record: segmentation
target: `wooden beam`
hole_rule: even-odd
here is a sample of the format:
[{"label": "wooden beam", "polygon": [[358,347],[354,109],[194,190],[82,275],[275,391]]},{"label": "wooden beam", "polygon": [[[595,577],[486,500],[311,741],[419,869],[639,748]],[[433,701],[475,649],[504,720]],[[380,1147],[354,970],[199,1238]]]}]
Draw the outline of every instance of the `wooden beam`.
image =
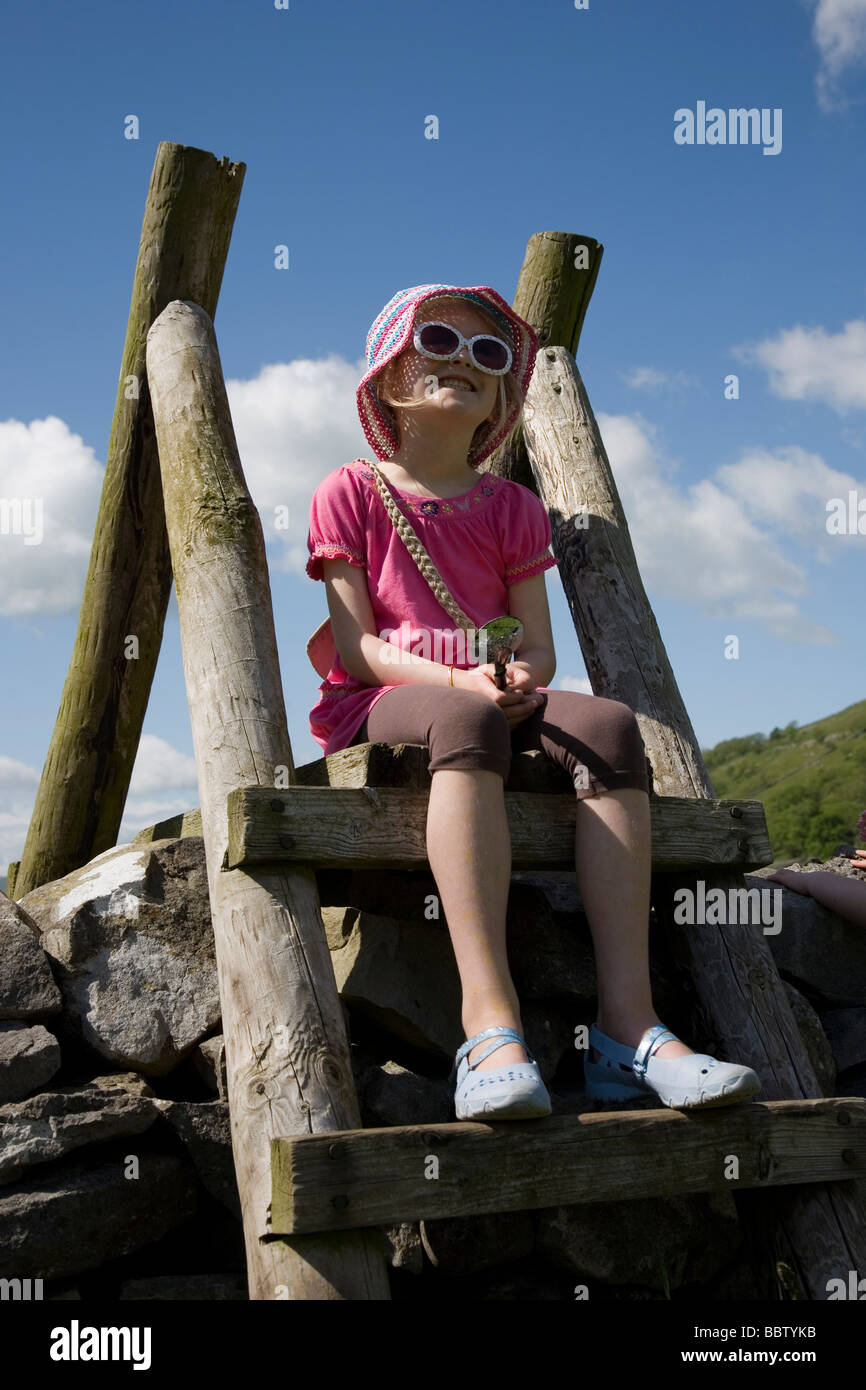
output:
[{"label": "wooden beam", "polygon": [[[293,787],[283,792],[260,785],[235,789],[228,799],[227,868],[273,863],[306,864],[312,867],[417,869],[427,867],[426,821],[429,790],[395,787],[383,788]],[[688,798],[655,798],[651,801],[653,864],[659,867],[735,865],[741,868],[757,867],[773,862],[762,805],[757,801],[717,800],[697,802]],[[573,869],[577,798],[571,793],[504,792],[511,840],[513,869]]]},{"label": "wooden beam", "polygon": [[[360,787],[364,786],[430,789],[431,779],[429,769],[430,755],[426,744],[390,744],[366,742],[354,745],[297,768],[297,782],[306,786]],[[550,760],[540,749],[530,749],[514,753],[505,790],[526,791],[573,792],[573,785],[566,769]]]},{"label": "wooden beam", "polygon": [[184,667],[196,762],[224,1031],[234,1160],[242,1208],[251,1299],[389,1299],[383,1248],[372,1234],[274,1240],[267,1218],[270,1199],[270,1137],[357,1127],[361,1124],[344,1022],[312,870],[296,865],[280,869],[220,871],[227,844],[226,797],[237,786],[259,781],[266,789],[295,776],[281,681],[262,525],[242,473],[211,319],[197,304],[173,302],[160,314],[148,333],[147,359],[179,613]]},{"label": "wooden beam", "polygon": [[539,352],[524,412],[525,436],[542,499],[548,509],[560,575],[594,694],[625,702],[636,714],[653,773],[653,788],[660,796],[713,795],[712,786],[640,574],[623,509],[606,451],[575,361],[566,348],[551,346]]},{"label": "wooden beam", "polygon": [[17,898],[81,866],[116,843],[160,647],[172,578],[146,369],[146,335],[154,319],[171,299],[192,299],[214,316],[246,165],[177,143],[162,142],[158,147],[147,195],[101,496],[72,655],[13,890]]},{"label": "wooden beam", "polygon": [[[596,238],[579,234],[550,231],[532,235],[529,239],[512,306],[536,331],[541,346],[564,344],[576,357],[585,317],[601,265],[603,246]],[[485,463],[485,469],[520,483],[540,495],[538,484],[528,456],[521,422],[508,443],[499,448]]]},{"label": "wooden beam", "polygon": [[603,246],[596,238],[580,234],[548,231],[533,234],[528,241],[513,303],[514,310],[535,327],[540,347],[563,344],[576,356],[585,317],[601,265]]},{"label": "wooden beam", "polygon": [[469,1122],[384,1128],[272,1141],[272,1226],[285,1234],[382,1226],[400,1222],[631,1199],[636,1201],[670,1196],[818,1182],[848,1182],[866,1172],[866,1101],[848,1098],[747,1104],[692,1113],[665,1109],[559,1116],[525,1122]]}]

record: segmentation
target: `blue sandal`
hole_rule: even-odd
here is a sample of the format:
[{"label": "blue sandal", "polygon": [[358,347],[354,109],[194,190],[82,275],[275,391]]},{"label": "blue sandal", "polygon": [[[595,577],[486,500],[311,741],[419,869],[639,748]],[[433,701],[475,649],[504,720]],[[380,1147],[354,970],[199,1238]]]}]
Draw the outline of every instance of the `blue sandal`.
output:
[{"label": "blue sandal", "polygon": [[[552,1113],[552,1103],[535,1060],[512,1064],[500,1070],[489,1069],[478,1073],[476,1069],[482,1061],[496,1050],[510,1042],[520,1043],[532,1058],[525,1040],[512,1028],[497,1026],[485,1030],[464,1043],[457,1052],[455,1059],[456,1078],[455,1109],[457,1119],[521,1120],[545,1116]],[[495,1035],[502,1035],[473,1063],[468,1063],[468,1055],[479,1042]]]},{"label": "blue sandal", "polygon": [[587,1052],[584,1062],[585,1098],[596,1100],[634,1100],[654,1093],[669,1108],[687,1109],[729,1105],[749,1099],[761,1089],[760,1078],[750,1067],[719,1061],[705,1053],[661,1060],[653,1055],[667,1041],[682,1041],[663,1025],[658,1023],[644,1033],[636,1050],[616,1042],[594,1026],[590,1028],[589,1043],[602,1056],[599,1062],[591,1061]]}]

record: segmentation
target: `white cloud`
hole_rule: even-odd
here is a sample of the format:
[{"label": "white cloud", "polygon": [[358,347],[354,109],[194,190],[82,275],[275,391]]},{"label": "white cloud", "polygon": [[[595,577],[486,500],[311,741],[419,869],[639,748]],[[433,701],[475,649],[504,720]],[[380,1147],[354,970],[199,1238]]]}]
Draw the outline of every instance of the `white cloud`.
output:
[{"label": "white cloud", "polygon": [[35,769],[8,756],[0,755],[0,873],[5,873],[9,862],[20,858],[41,774]]},{"label": "white cloud", "polygon": [[142,797],[147,793],[175,788],[194,788],[198,785],[194,757],[181,753],[165,740],[155,735],[142,735],[132,773],[129,792],[130,797]]},{"label": "white cloud", "polygon": [[14,796],[22,792],[35,794],[39,779],[39,775],[35,769],[8,756],[0,755],[0,787],[2,791],[0,798],[0,804],[8,804],[9,793]]},{"label": "white cloud", "polygon": [[567,691],[574,691],[591,695],[594,693],[590,682],[588,678],[580,678],[568,676],[563,676],[559,680],[556,688]]},{"label": "white cloud", "polygon": [[173,797],[153,798],[149,800],[140,800],[130,796],[127,801],[118,835],[117,844],[128,843],[142,830],[195,808],[200,804],[196,788],[194,786],[187,795],[177,794]]},{"label": "white cloud", "polygon": [[[639,417],[599,415],[598,422],[623,503],[642,578],[651,592],[698,605],[707,616],[727,624],[738,618],[756,621],[770,634],[789,641],[834,644],[840,639],[832,630],[803,616],[795,601],[808,593],[806,569],[786,556],[770,525],[801,540],[797,553],[803,556],[803,541],[811,540],[822,559],[828,556],[824,506],[825,489],[846,476],[833,473],[819,457],[798,449],[775,455],[755,452],[682,490],[675,484],[676,465],[661,456],[652,427]],[[787,483],[786,460],[791,467],[799,506],[773,497],[773,488]],[[849,537],[831,538],[842,545]]]},{"label": "white cloud", "polygon": [[[756,448],[747,450],[735,464],[719,466],[714,477],[743,507],[756,522],[767,524],[809,546],[825,562],[848,537],[829,535],[826,528],[828,502],[836,497],[847,501],[849,491],[858,490],[858,480],[851,475],[831,468],[820,455],[808,452],[797,445],[773,451]],[[859,489],[861,496],[866,490],[861,482]]]},{"label": "white cloud", "polygon": [[[366,368],[363,361],[351,363],[334,353],[321,360],[302,359],[265,366],[253,380],[228,380],[226,386],[245,478],[261,519],[269,551],[269,563],[278,570],[303,572],[309,555],[306,546],[311,495],[320,481],[343,463],[370,452],[358,418],[354,392]],[[287,507],[288,528],[278,530],[276,508]]]},{"label": "white cloud", "polygon": [[816,400],[828,405],[842,415],[852,409],[866,409],[866,319],[850,320],[840,333],[829,333],[822,327],[807,328],[800,325],[782,331],[774,338],[731,349],[738,360],[757,363],[769,372],[769,390],[783,399]]},{"label": "white cloud", "polygon": [[133,769],[122,821],[118,836],[118,843],[127,842],[142,829],[199,806],[200,802],[194,757],[180,752],[167,741],[155,735],[142,735]]},{"label": "white cloud", "polygon": [[634,389],[641,389],[656,392],[663,388],[687,389],[700,386],[700,379],[683,371],[667,372],[648,366],[642,366],[622,374],[627,384]]},{"label": "white cloud", "polygon": [[93,451],[56,416],[25,423],[12,419],[0,423],[0,497],[6,504],[0,524],[0,615],[8,617],[73,612],[79,607],[90,554],[94,526],[104,472]]},{"label": "white cloud", "polygon": [[840,95],[840,80],[846,70],[866,62],[866,0],[816,0],[809,0],[815,9],[812,36],[820,54],[820,64],[816,79],[817,96],[820,107],[826,112],[846,105]]},{"label": "white cloud", "polygon": [[[244,474],[269,544],[269,563],[277,569],[304,573],[310,499],[317,484],[336,467],[369,450],[356,413],[355,390],[365,368],[364,360],[353,363],[333,354],[320,361],[304,360],[266,365],[252,380],[228,380],[226,386]],[[55,415],[27,423],[11,419],[0,424],[0,616],[51,615],[79,611],[105,469],[89,446]],[[275,508],[286,507],[289,527],[277,530]],[[26,543],[40,534],[39,544]]]},{"label": "white cloud", "polygon": [[[165,740],[155,735],[143,735],[140,741],[117,843],[126,843],[139,831],[155,823],[199,805],[195,764],[193,757],[182,753]],[[20,859],[30,822],[42,771],[7,756],[0,755],[0,849],[0,875],[4,874],[10,861]]]}]

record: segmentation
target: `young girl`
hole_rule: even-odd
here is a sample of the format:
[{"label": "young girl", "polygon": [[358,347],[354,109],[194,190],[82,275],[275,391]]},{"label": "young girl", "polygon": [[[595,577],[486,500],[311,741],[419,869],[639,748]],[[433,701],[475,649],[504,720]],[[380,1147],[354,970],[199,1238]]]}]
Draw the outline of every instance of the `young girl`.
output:
[{"label": "young girl", "polygon": [[509,613],[524,625],[515,658],[507,664],[505,689],[497,688],[494,663],[481,664],[429,587],[391,521],[366,460],[358,458],[334,471],[316,488],[311,507],[307,574],[325,582],[337,653],[310,718],[311,731],[326,755],[360,741],[427,744],[431,776],[425,845],[450,932],[462,986],[462,1022],[467,1039],[456,1055],[456,1118],[524,1119],[551,1113],[551,1099],[526,1045],[504,943],[512,856],[503,794],[513,752],[535,748],[568,769],[578,798],[574,866],[593,939],[598,981],[598,1016],[585,1066],[587,1097],[624,1100],[652,1091],[668,1106],[683,1108],[734,1103],[752,1096],[761,1088],[755,1071],[693,1052],[660,1023],[653,1009],[649,977],[650,817],[645,749],[634,713],[620,701],[549,688],[556,666],[543,571],[555,565],[547,510],[529,488],[478,469],[520,419],[538,345],[535,332],[493,288],[431,284],[399,291],[380,312],[367,337],[367,372],[356,390],[361,424],[399,508],[419,537],[455,600],[478,626]]}]

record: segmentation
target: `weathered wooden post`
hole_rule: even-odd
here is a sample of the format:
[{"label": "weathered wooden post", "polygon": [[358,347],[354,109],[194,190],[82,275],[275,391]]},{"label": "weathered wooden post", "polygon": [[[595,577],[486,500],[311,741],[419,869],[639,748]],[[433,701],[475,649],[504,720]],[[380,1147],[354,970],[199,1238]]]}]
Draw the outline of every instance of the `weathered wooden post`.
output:
[{"label": "weathered wooden post", "polygon": [[191,147],[163,141],[158,147],[148,190],[100,504],[72,656],[21,859],[10,888],[17,897],[80,866],[116,843],[159,651],[172,578],[145,365],[145,337],[152,322],[170,300],[188,297],[214,315],[246,166]]},{"label": "weathered wooden post", "polygon": [[[579,323],[567,321],[576,302],[584,313],[597,269],[597,257],[588,270],[575,270],[577,248],[592,240],[562,233],[545,233],[531,238],[513,306],[544,336],[526,402],[524,429],[509,453],[487,466],[532,486],[548,509],[559,570],[594,693],[625,702],[636,712],[653,771],[653,792],[665,796],[714,797],[714,792],[639,573],[609,461],[575,360]],[[698,874],[653,874],[653,902],[680,964],[695,992],[702,1038],[697,1046],[754,1067],[762,1081],[761,1101],[822,1095],[768,944],[759,926],[739,923],[687,926],[674,921],[673,890],[696,887]],[[866,1230],[852,1184],[836,1184],[762,1194],[738,1193],[738,1207],[770,1256],[773,1273],[767,1296],[777,1275],[788,1292],[799,1285],[803,1297],[826,1299],[828,1278],[845,1277],[849,1269],[866,1269]],[[746,888],[741,874],[718,870],[707,876],[706,890],[721,888],[728,903],[732,892]],[[556,345],[550,334],[558,331],[567,346]],[[572,276],[584,277],[576,289]]]},{"label": "weathered wooden post", "polygon": [[389,1299],[390,1293],[379,1231],[282,1238],[269,1236],[270,1140],[279,1136],[361,1127],[344,1022],[322,920],[314,871],[304,868],[222,871],[228,840],[227,797],[236,788],[258,784],[275,788],[274,801],[290,797],[295,777],[283,698],[263,533],[241,469],[211,319],[198,304],[171,302],[151,327],[147,341],[147,364],[158,445],[197,771],[221,998],[234,1155],[243,1215],[251,1299]]}]

